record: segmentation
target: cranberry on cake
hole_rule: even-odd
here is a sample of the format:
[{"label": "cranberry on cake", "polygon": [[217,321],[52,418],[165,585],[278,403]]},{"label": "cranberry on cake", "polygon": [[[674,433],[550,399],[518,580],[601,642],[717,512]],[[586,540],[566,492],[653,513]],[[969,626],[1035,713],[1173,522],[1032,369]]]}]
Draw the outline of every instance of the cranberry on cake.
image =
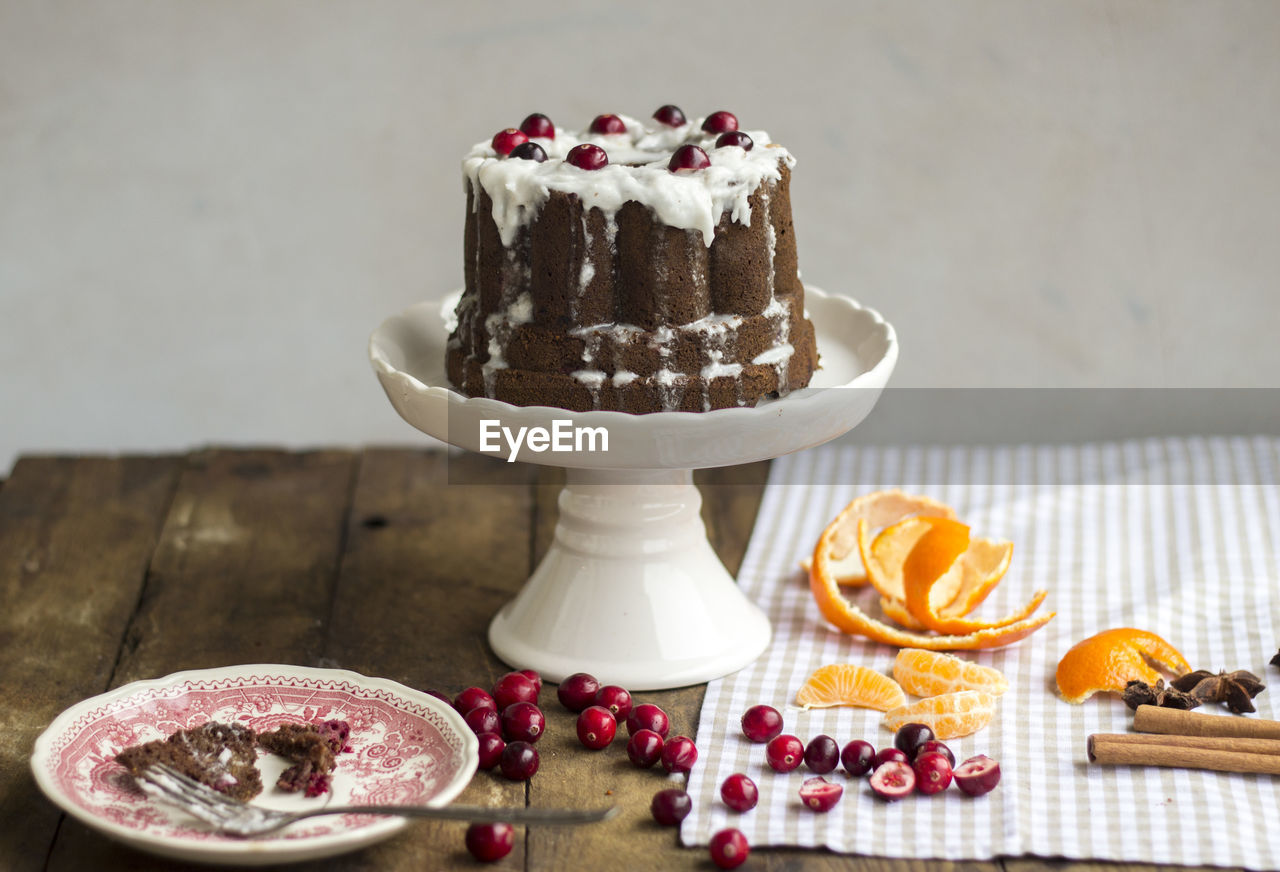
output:
[{"label": "cranberry on cake", "polygon": [[516,405],[645,413],[667,411],[701,412],[756,403],[807,386],[818,361],[813,326],[804,314],[804,289],[799,277],[789,195],[792,155],[761,130],[740,130],[736,116],[723,110],[691,121],[675,106],[666,105],[647,123],[615,114],[597,116],[583,133],[560,130],[544,115],[534,114],[473,148],[462,164],[468,206],[463,248],[465,284],[445,353],[449,380],[467,395],[490,397]]}]

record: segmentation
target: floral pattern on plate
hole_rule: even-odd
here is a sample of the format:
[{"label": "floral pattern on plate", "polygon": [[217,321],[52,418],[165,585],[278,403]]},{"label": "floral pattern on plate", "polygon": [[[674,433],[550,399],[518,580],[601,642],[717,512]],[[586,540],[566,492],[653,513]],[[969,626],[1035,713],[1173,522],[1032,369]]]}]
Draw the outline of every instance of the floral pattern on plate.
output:
[{"label": "floral pattern on plate", "polygon": [[300,810],[322,804],[445,804],[465,787],[476,767],[476,740],[456,713],[442,701],[399,684],[343,671],[271,665],[257,665],[177,673],[166,678],[135,683],[81,703],[61,715],[38,740],[32,764],[38,783],[54,802],[92,827],[143,849],[171,856],[230,862],[271,862],[331,855],[385,838],[405,825],[404,819],[351,814],[309,819],[272,836],[250,842],[220,835],[181,812],[144,796],[114,757],[119,750],[213,720],[267,731],[280,725],[339,718],[351,724],[348,752],[339,755],[330,793],[314,799],[276,791],[273,782],[285,763],[270,755],[259,756],[265,789],[254,802],[268,807]]}]

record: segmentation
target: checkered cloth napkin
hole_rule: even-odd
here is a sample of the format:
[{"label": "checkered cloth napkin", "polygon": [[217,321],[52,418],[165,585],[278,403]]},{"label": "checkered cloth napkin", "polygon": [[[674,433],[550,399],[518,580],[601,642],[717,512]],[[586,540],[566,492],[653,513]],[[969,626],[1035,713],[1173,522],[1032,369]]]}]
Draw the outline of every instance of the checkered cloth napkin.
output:
[{"label": "checkered cloth napkin", "polygon": [[[1103,629],[1129,625],[1158,633],[1180,649],[1195,669],[1248,669],[1273,686],[1256,697],[1257,717],[1280,718],[1280,670],[1267,664],[1280,645],[1280,439],[1174,439],[1048,447],[824,448],[776,460],[739,578],[740,585],[770,615],[776,635],[757,662],[708,686],[697,734],[701,757],[689,778],[694,810],[681,827],[684,844],[700,845],[725,826],[739,827],[753,846],[829,847],[832,851],[901,858],[979,859],[1026,854],[1083,859],[1276,869],[1280,866],[1280,778],[1173,769],[1106,767],[1087,763],[1085,738],[1091,733],[1128,731],[1132,714],[1114,693],[1071,706],[1053,693],[1056,663],[1072,644]],[[962,655],[1003,671],[1011,685],[988,728],[949,743],[960,760],[982,752],[1000,761],[1004,780],[992,793],[974,800],[955,789],[887,804],[840,768],[827,777],[845,785],[844,799],[828,814],[812,813],[799,802],[798,789],[810,771],[775,774],[764,761],[764,749],[741,736],[740,715],[753,704],[769,703],[784,713],[785,729],[805,741],[824,732],[842,744],[861,736],[880,748],[893,740],[875,711],[853,708],[802,711],[793,705],[794,693],[813,670],[828,663],[853,662],[890,674],[896,649],[836,632],[820,617],[799,564],[825,526],[853,496],[891,486],[951,503],[976,535],[1014,541],[1012,568],[977,615],[1004,615],[1041,587],[1051,591],[1043,609],[1058,612],[1053,622],[1010,648]],[[739,815],[719,799],[720,784],[734,772],[746,772],[760,787],[760,805]],[[853,592],[856,603],[873,610],[871,591]],[[1238,718],[1216,703],[1200,708]]]}]

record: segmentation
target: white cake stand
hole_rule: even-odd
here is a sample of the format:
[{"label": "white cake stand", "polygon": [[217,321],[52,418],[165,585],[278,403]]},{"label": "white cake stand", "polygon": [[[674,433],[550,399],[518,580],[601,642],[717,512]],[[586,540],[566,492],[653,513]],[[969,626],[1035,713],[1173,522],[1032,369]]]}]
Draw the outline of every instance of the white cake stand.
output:
[{"label": "white cake stand", "polygon": [[499,611],[489,627],[489,642],[499,658],[516,668],[534,668],[554,682],[580,670],[634,690],[671,689],[720,677],[753,662],[769,644],[772,630],[763,612],[743,594],[710,547],[700,515],[701,496],[692,482],[692,469],[754,462],[815,446],[844,434],[863,420],[876,402],[897,361],[898,347],[893,328],[875,311],[811,287],[806,289],[807,309],[815,325],[822,366],[807,389],[756,406],[703,413],[628,414],[604,411],[577,413],[551,407],[518,407],[486,398],[470,398],[452,390],[444,372],[445,343],[457,293],[440,302],[418,304],[384,322],[371,336],[368,354],[391,404],[407,422],[429,435],[474,452],[506,459],[509,444],[499,437],[497,450],[482,450],[482,421],[497,421],[513,433],[524,427],[571,433],[578,428],[606,428],[609,449],[563,452],[518,450],[518,460],[567,468],[553,544],[519,594]]}]

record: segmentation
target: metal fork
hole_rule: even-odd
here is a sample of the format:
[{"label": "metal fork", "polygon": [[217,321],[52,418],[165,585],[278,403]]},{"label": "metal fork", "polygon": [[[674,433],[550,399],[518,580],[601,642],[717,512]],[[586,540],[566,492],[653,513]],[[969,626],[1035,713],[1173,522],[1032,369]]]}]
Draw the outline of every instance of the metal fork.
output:
[{"label": "metal fork", "polygon": [[523,824],[561,825],[590,823],[609,819],[617,813],[616,806],[594,809],[549,809],[450,805],[439,807],[400,805],[329,806],[301,812],[287,812],[261,808],[224,795],[165,764],[151,764],[142,770],[138,782],[141,789],[150,796],[176,806],[225,834],[243,837],[254,837],[274,832],[298,820],[325,815],[356,813],[361,814]]}]

